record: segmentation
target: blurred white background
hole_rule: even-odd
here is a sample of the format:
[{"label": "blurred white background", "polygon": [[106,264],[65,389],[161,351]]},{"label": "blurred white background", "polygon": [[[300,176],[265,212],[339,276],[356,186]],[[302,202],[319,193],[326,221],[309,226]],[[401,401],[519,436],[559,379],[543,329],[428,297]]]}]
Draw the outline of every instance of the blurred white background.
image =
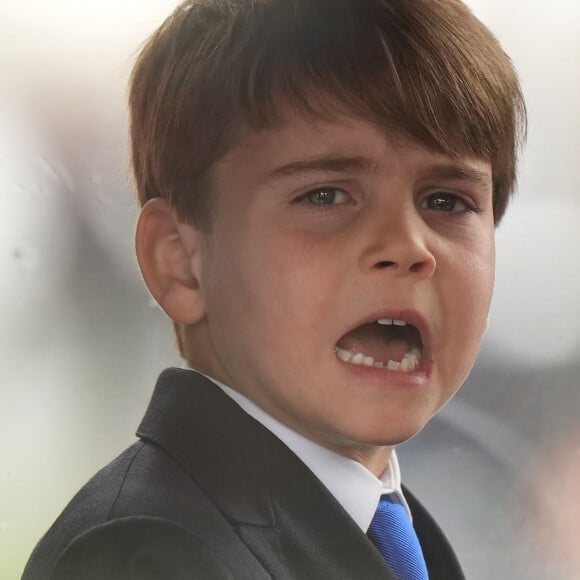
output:
[{"label": "blurred white background", "polygon": [[[159,369],[178,363],[170,325],[152,304],[140,280],[132,253],[133,224],[136,212],[128,173],[126,99],[127,76],[140,44],[178,2],[167,0],[51,0],[4,0],[0,5],[0,331],[0,579],[18,579],[31,549],[71,497],[96,470],[131,442]],[[405,480],[435,513],[457,549],[469,579],[580,579],[580,557],[576,546],[580,528],[580,158],[580,5],[571,0],[471,0],[468,4],[498,36],[519,70],[529,109],[530,133],[520,172],[520,191],[499,229],[497,282],[489,329],[478,364],[461,393],[422,434],[401,449]]]}]

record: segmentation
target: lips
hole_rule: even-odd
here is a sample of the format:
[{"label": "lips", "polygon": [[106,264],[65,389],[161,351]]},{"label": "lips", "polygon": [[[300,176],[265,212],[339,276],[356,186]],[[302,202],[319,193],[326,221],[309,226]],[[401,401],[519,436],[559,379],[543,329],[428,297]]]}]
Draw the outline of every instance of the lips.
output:
[{"label": "lips", "polygon": [[421,370],[426,359],[426,353],[428,349],[428,329],[424,320],[416,311],[386,313],[383,312],[369,318],[346,333],[336,344],[335,350],[337,357],[345,363],[407,373]]}]

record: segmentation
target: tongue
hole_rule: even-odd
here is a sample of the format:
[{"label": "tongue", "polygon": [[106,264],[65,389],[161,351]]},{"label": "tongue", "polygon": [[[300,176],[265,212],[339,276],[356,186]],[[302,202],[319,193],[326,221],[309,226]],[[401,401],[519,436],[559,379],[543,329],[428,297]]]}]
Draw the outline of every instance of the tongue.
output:
[{"label": "tongue", "polygon": [[375,324],[367,324],[358,328],[344,336],[338,343],[339,347],[372,357],[376,362],[401,361],[406,353],[410,350],[411,346],[407,341],[399,337],[389,337],[385,329]]}]

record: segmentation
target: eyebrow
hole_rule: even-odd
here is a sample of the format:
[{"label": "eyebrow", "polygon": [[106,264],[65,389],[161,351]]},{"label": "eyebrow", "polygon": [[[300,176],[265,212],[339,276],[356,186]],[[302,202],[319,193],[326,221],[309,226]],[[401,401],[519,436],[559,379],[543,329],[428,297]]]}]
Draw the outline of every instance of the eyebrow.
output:
[{"label": "eyebrow", "polygon": [[[322,156],[310,159],[302,160],[286,164],[273,170],[268,174],[267,178],[284,177],[320,171],[329,172],[358,171],[377,175],[381,170],[380,163],[361,156],[338,157],[334,156]],[[420,172],[428,178],[434,179],[466,181],[482,189],[489,189],[492,185],[490,173],[480,170],[460,162],[453,161],[449,162],[436,162]]]},{"label": "eyebrow", "polygon": [[321,171],[325,172],[358,171],[362,171],[370,173],[374,173],[378,172],[378,164],[370,161],[369,159],[360,156],[348,157],[323,156],[310,159],[293,162],[282,166],[275,169],[268,174],[269,177],[291,176],[297,174]]},{"label": "eyebrow", "polygon": [[446,180],[457,180],[471,182],[473,185],[482,189],[489,189],[492,185],[491,177],[489,172],[480,170],[460,162],[451,162],[449,163],[437,163],[427,168],[424,173],[428,178],[432,178]]}]

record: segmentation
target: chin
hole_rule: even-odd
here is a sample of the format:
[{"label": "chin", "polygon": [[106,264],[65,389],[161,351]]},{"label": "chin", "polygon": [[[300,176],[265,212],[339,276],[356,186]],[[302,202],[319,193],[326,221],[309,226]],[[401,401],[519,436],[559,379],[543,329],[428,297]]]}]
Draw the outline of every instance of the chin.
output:
[{"label": "chin", "polygon": [[425,426],[430,418],[420,417],[399,416],[396,420],[389,419],[379,422],[367,423],[359,429],[354,429],[349,433],[346,434],[349,442],[365,446],[394,446],[409,440],[418,434]]}]

